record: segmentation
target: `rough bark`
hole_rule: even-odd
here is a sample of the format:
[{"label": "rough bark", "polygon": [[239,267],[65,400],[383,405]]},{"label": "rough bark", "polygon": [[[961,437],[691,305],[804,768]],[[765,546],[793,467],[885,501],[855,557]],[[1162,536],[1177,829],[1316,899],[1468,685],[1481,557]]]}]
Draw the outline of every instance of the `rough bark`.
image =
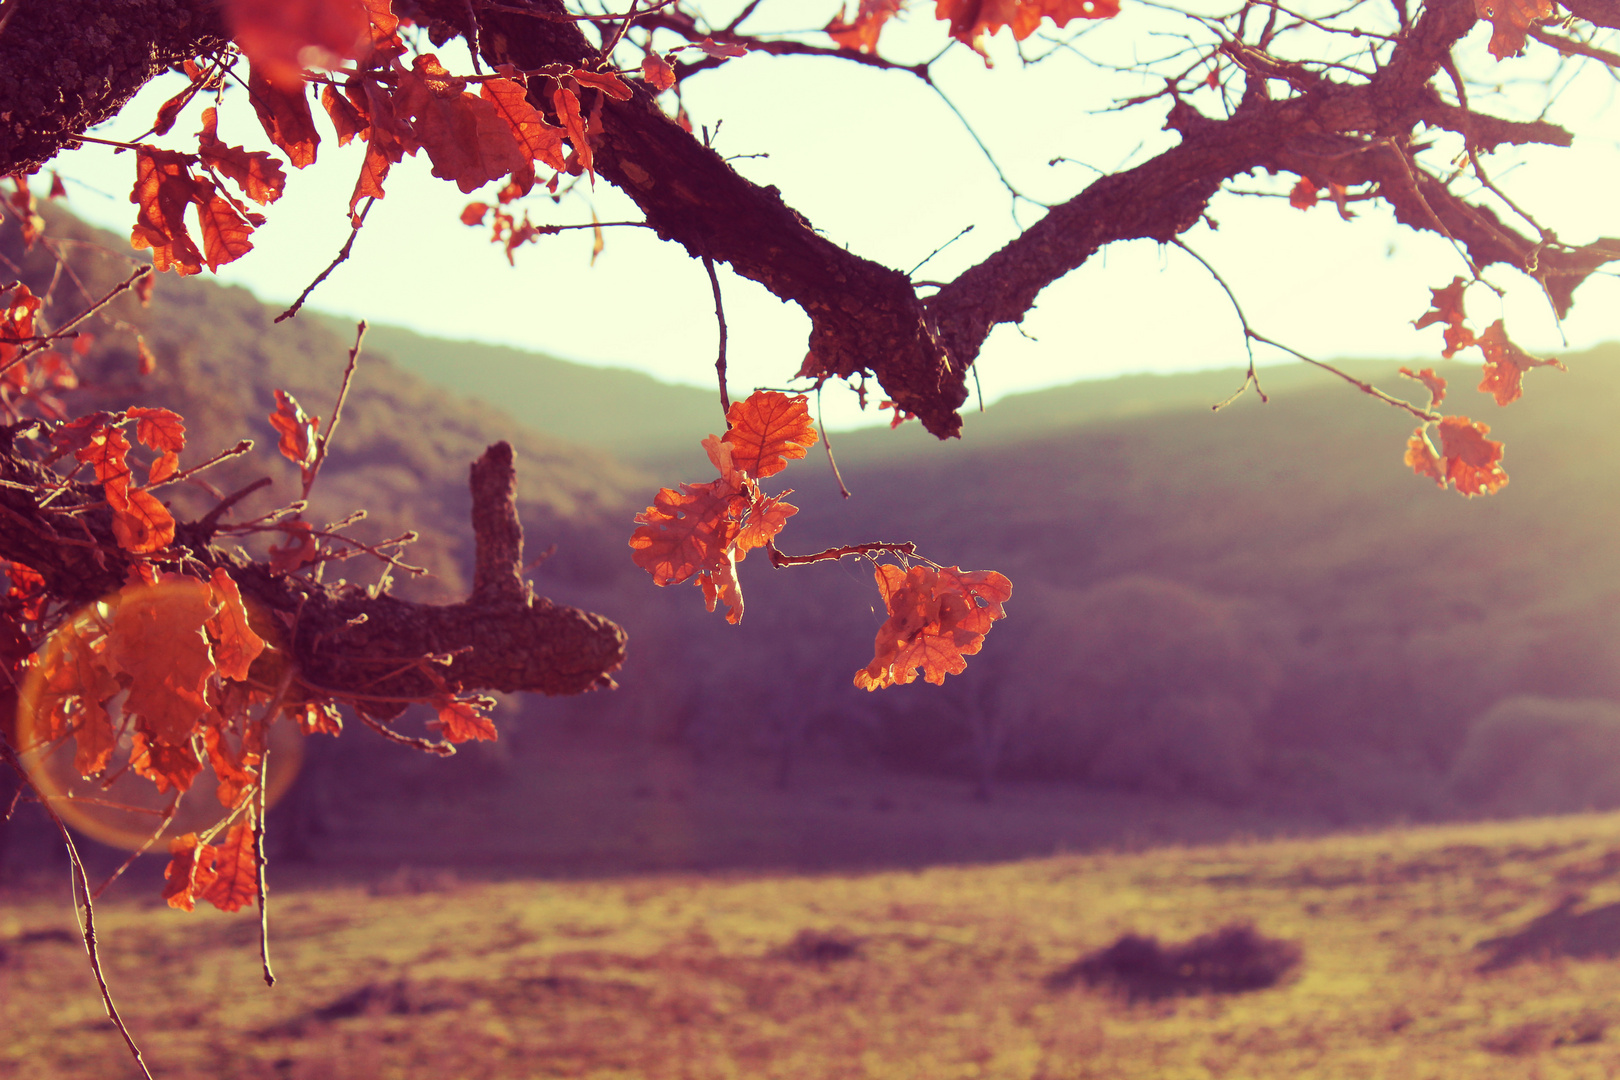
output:
[{"label": "rough bark", "polygon": [[[163,558],[206,573],[224,566],[272,639],[291,652],[300,681],[312,696],[352,697],[373,715],[392,716],[405,706],[386,699],[431,697],[436,685],[414,662],[433,656],[452,658],[434,669],[452,691],[488,690],[572,694],[613,685],[611,675],[623,663],[626,635],[607,618],[536,597],[522,578],[522,532],[517,524],[515,474],[510,445],[498,442],[472,467],[473,523],[477,548],[477,584],[467,601],[447,606],[412,603],[351,586],[327,586],[300,575],[290,575],[211,546],[211,527],[184,522]],[[110,514],[97,487],[75,483],[42,510],[37,489],[56,487],[61,478],[17,452],[18,429],[4,429],[0,465],[0,557],[21,562],[42,573],[51,595],[70,607],[91,603],[119,590],[129,579],[134,565],[113,540]]]}]

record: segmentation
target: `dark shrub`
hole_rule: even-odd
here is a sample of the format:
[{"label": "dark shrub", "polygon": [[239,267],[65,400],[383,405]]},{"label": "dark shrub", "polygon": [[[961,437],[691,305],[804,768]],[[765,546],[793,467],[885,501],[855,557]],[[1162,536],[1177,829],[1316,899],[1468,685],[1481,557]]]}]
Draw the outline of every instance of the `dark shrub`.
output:
[{"label": "dark shrub", "polygon": [[782,957],[796,963],[821,966],[856,957],[860,952],[860,940],[837,931],[826,932],[807,928],[802,930],[779,952]]},{"label": "dark shrub", "polygon": [[1182,944],[1161,945],[1156,938],[1126,933],[1107,948],[1087,955],[1047,979],[1049,987],[1062,990],[1082,980],[1092,986],[1108,986],[1123,991],[1130,1000],[1154,1000],[1170,996],[1206,993],[1236,993],[1273,987],[1293,973],[1302,962],[1303,952],[1297,943],[1264,937],[1248,925],[1234,924]]}]

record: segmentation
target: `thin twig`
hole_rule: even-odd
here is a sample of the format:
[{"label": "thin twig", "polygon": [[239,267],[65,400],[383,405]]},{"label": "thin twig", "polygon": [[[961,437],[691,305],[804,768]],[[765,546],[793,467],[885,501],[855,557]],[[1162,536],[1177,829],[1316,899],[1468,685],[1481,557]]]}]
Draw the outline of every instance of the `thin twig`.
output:
[{"label": "thin twig", "polygon": [[356,218],[351,221],[351,233],[348,239],[332,262],[311,282],[288,309],[276,317],[275,322],[279,323],[296,315],[312,292],[342,263],[349,257],[360,229],[364,224],[367,215],[376,201],[376,197],[370,197]]},{"label": "thin twig", "polygon": [[[121,1017],[113,1000],[101,966],[94,924],[93,900],[84,866],[70,832],[61,818],[47,802],[41,800],[40,804],[58,828],[63,838],[70,862],[76,913],[92,971],[97,982],[107,1014],[121,1035],[143,1077],[149,1080],[153,1078],[140,1050]],[[0,737],[0,755],[29,787],[33,786],[14,751],[4,739]]]},{"label": "thin twig", "polygon": [[1240,398],[1249,386],[1253,385],[1262,403],[1269,403],[1269,398],[1261,386],[1256,369],[1252,343],[1256,338],[1238,300],[1229,285],[1211,264],[1177,237],[1172,239],[1172,243],[1199,262],[1211,275],[1227,296],[1232,305],[1244,332],[1244,342],[1248,357],[1248,366],[1244,383],[1230,396],[1212,407],[1212,411],[1220,411]]},{"label": "thin twig", "polygon": [[766,548],[772,565],[778,568],[837,560],[850,555],[866,556],[881,552],[913,557],[917,555],[915,544],[909,541],[900,543],[874,542],[826,549],[809,555],[791,556],[781,553],[771,541],[767,541]]},{"label": "thin twig", "polygon": [[1438,413],[1415,406],[1351,375],[1331,364],[1317,360],[1256,332],[1251,332],[1251,336],[1256,340],[1286,352],[1305,362],[1339,377],[1375,399],[1407,412],[1427,423],[1436,422],[1442,418]]},{"label": "thin twig", "polygon": [[198,527],[212,533],[219,519],[232,507],[243,499],[273,482],[270,477],[262,477],[252,483],[227,496],[197,522]]},{"label": "thin twig", "polygon": [[350,349],[348,362],[325,434],[318,441],[316,455],[304,484],[303,496],[307,499],[326,456],[335,430],[338,425],[347,398],[369,324],[363,319],[358,322],[355,343]]},{"label": "thin twig", "polygon": [[828,462],[843,498],[847,499],[853,497],[845,485],[833,454],[831,443],[830,434],[826,428],[821,416],[821,395],[822,387],[819,382],[816,387],[817,401],[817,424],[820,429]]},{"label": "thin twig", "polygon": [[[267,898],[267,876],[265,850],[265,817],[267,806],[266,794],[270,748],[267,744],[262,751],[259,766],[258,798],[257,811],[254,825],[257,871],[257,898],[260,916],[259,934],[263,978],[267,987],[273,987],[277,981],[270,962]],[[283,679],[283,686],[287,685],[289,679]]]},{"label": "thin twig", "polygon": [[941,244],[909,271],[905,274],[909,278],[935,257],[962,237],[973,230],[974,224],[969,224],[960,230],[955,236]]},{"label": "thin twig", "polygon": [[119,879],[136,860],[147,852],[162,836],[172,823],[177,813],[183,792],[177,790],[158,825],[151,835],[91,894],[94,899],[99,899],[114,882]]},{"label": "thin twig", "polygon": [[[438,742],[407,736],[394,731],[367,715],[363,710],[356,708],[356,713],[367,726],[390,741],[428,753],[443,757],[453,756],[456,752],[455,746],[446,742]],[[344,696],[353,697],[358,695],[346,694]]]},{"label": "thin twig", "polygon": [[77,326],[109,305],[115,298],[132,288],[138,279],[151,271],[151,266],[140,266],[127,278],[58,330],[43,336],[35,343],[22,350],[8,363],[0,367],[0,374],[44,349],[53,341],[58,340],[72,333]]},{"label": "thin twig", "polygon": [[710,279],[715,303],[715,312],[718,324],[719,340],[716,364],[720,396],[723,413],[729,415],[730,401],[727,389],[727,353],[728,331],[723,309],[721,289],[712,258],[704,255],[703,263]]}]

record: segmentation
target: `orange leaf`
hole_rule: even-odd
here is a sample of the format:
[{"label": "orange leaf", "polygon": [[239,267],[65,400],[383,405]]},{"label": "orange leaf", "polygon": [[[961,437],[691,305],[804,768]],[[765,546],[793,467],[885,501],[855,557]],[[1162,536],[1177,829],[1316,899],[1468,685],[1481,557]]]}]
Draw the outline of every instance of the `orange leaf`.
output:
[{"label": "orange leaf", "polygon": [[129,692],[124,710],[143,718],[156,740],[175,746],[188,742],[209,706],[205,696],[207,682],[216,669],[204,628],[214,613],[213,594],[208,584],[194,579],[174,577],[155,586],[126,587],[111,603],[113,610],[109,633],[111,664],[128,679]]},{"label": "orange leaf", "polygon": [[73,622],[57,631],[51,648],[45,654],[42,671],[44,686],[34,710],[43,721],[42,734],[51,740],[72,733],[76,742],[75,769],[81,775],[92,775],[104,770],[118,738],[105,704],[123,689],[108,664],[104,637],[81,631]]},{"label": "orange leaf", "polygon": [[[115,538],[125,550],[139,554],[150,554],[168,547],[174,540],[176,522],[169,510],[150,492],[140,489],[129,489],[124,507],[114,506],[112,527]],[[167,459],[160,459],[154,466],[153,473],[158,473]]]},{"label": "orange leaf", "polygon": [[293,397],[278,388],[274,393],[277,404],[276,409],[268,418],[272,426],[280,434],[279,449],[283,456],[298,465],[307,483],[318,452],[318,437],[319,417],[307,416]]},{"label": "orange leaf", "polygon": [[1536,24],[1550,21],[1555,17],[1551,0],[1473,0],[1477,17],[1489,20],[1494,28],[1488,51],[1499,61],[1522,53],[1526,42],[1527,31]]},{"label": "orange leaf", "polygon": [[1447,383],[1445,379],[1437,374],[1432,368],[1423,368],[1417,373],[1404,366],[1399,369],[1402,376],[1421,382],[1428,388],[1431,396],[1429,407],[1436,408],[1446,397]]},{"label": "orange leaf", "polygon": [[221,728],[209,726],[204,729],[205,742],[208,758],[218,782],[216,794],[221,804],[228,809],[234,809],[253,791],[258,779],[257,767],[261,760],[260,754],[245,751],[240,756],[232,751]]},{"label": "orange leaf", "polygon": [[659,93],[672,88],[676,81],[674,68],[665,60],[654,53],[649,53],[644,59],[641,66],[644,80]]},{"label": "orange leaf", "polygon": [[0,560],[0,565],[6,572],[8,583],[6,606],[14,611],[23,621],[36,621],[41,618],[48,602],[48,590],[43,576],[31,568],[21,563],[7,560]]},{"label": "orange leaf", "polygon": [[102,483],[109,503],[115,511],[127,507],[131,471],[126,459],[131,445],[118,428],[102,426],[93,430],[84,443],[75,452],[75,457],[81,462],[92,466],[98,482]]},{"label": "orange leaf", "polygon": [[188,912],[193,911],[195,902],[213,883],[216,874],[215,865],[218,850],[200,840],[196,833],[188,833],[173,840],[170,845],[171,859],[165,870],[165,884],[161,894],[171,907]]},{"label": "orange leaf", "polygon": [[255,69],[261,70],[272,83],[289,90],[303,88],[303,68],[317,64],[331,68],[344,59],[361,57],[369,46],[370,33],[366,12],[357,0],[222,0],[225,14],[232,36]]},{"label": "orange leaf", "polygon": [[903,8],[905,0],[860,0],[855,19],[851,22],[845,21],[845,8],[841,5],[839,13],[825,28],[825,32],[842,48],[855,50],[867,53],[875,53],[882,28],[889,19]]},{"label": "orange leaf", "polygon": [[779,472],[786,467],[787,459],[802,459],[819,438],[808,412],[807,400],[804,395],[791,396],[775,391],[756,391],[743,401],[733,403],[727,415],[729,428],[723,439],[732,446],[736,468],[757,479],[763,479]]},{"label": "orange leaf", "polygon": [[1425,427],[1419,426],[1409,438],[1403,461],[1417,475],[1431,477],[1441,487],[1446,487],[1445,471],[1436,452],[1426,433]]},{"label": "orange leaf", "polygon": [[320,100],[330,119],[338,136],[339,146],[345,146],[355,137],[365,132],[369,125],[354,104],[330,83],[322,85]]},{"label": "orange leaf", "polygon": [[486,79],[480,88],[480,94],[495,110],[508,126],[519,147],[532,159],[541,161],[554,170],[560,172],[566,168],[562,150],[563,130],[546,122],[539,112],[529,103],[525,88],[508,78]]},{"label": "orange leaf", "polygon": [[241,215],[229,200],[221,196],[212,182],[198,180],[195,190],[205,258],[211,272],[215,272],[220,265],[235,261],[254,249],[249,238],[256,227]]},{"label": "orange leaf", "polygon": [[656,585],[680,584],[698,572],[719,569],[731,560],[728,553],[740,530],[738,515],[750,500],[724,478],[702,484],[681,484],[679,491],[665,487],[656,494],[654,504],[633,518],[642,526],[634,530],[630,542],[635,562],[652,574]]},{"label": "orange leaf", "polygon": [[129,200],[140,208],[131,235],[131,244],[137,250],[151,248],[154,269],[160,273],[172,267],[183,275],[199,273],[203,259],[186,230],[184,218],[187,207],[195,196],[196,181],[188,169],[186,156],[173,152],[143,148],[136,151],[137,179]]},{"label": "orange leaf", "polygon": [[214,878],[204,889],[193,895],[208,901],[221,910],[228,912],[234,912],[253,902],[257,896],[258,868],[256,829],[251,821],[241,821],[229,829],[223,842],[215,850]]},{"label": "orange leaf", "polygon": [[277,529],[287,535],[289,543],[284,546],[270,545],[271,567],[274,572],[285,573],[294,571],[319,559],[320,554],[311,524],[299,520],[276,525]]},{"label": "orange leaf", "polygon": [[1567,370],[1564,364],[1555,359],[1541,359],[1528,354],[1508,339],[1505,333],[1503,320],[1498,319],[1475,341],[1485,358],[1483,380],[1477,389],[1483,392],[1491,393],[1499,406],[1505,406],[1522,397],[1522,378],[1530,368],[1546,366]]},{"label": "orange leaf", "polygon": [[433,704],[437,711],[438,719],[427,723],[427,728],[440,734],[449,743],[460,743],[477,740],[491,741],[497,739],[497,732],[492,720],[469,702],[446,697],[435,700]]},{"label": "orange leaf", "polygon": [[1073,19],[1100,19],[1113,17],[1119,13],[1119,0],[936,0],[936,18],[950,21],[950,35],[986,56],[982,38],[997,33],[1003,27],[1011,27],[1015,38],[1021,41],[1030,36],[1045,18],[1049,17],[1060,28]]},{"label": "orange leaf", "polygon": [[1414,322],[1415,328],[1421,329],[1438,322],[1445,322],[1443,357],[1448,359],[1461,349],[1475,343],[1473,332],[1465,325],[1464,295],[1467,285],[1459,275],[1446,288],[1430,290],[1432,295],[1431,309]]},{"label": "orange leaf", "polygon": [[530,159],[519,146],[510,127],[489,100],[462,91],[466,81],[453,77],[431,53],[415,57],[412,71],[401,74],[395,104],[399,116],[411,118],[413,136],[427,152],[433,164],[432,176],[453,181],[466,194],[491,181],[523,167]]},{"label": "orange leaf", "polygon": [[35,318],[42,305],[42,300],[33,294],[25,284],[18,283],[14,288],[11,298],[0,307],[0,364],[6,364],[12,360],[21,344],[35,335]]},{"label": "orange leaf", "polygon": [[159,793],[166,793],[171,787],[180,792],[187,792],[202,769],[202,763],[192,742],[188,740],[178,746],[154,739],[144,728],[138,727],[134,734],[130,755],[130,767],[138,774],[153,782]]},{"label": "orange leaf", "polygon": [[711,612],[715,611],[717,601],[723,600],[727,606],[726,619],[730,624],[739,624],[744,612],[744,603],[740,586],[735,569],[735,548],[727,549],[722,560],[698,574],[694,582],[702,591],[707,608]]},{"label": "orange leaf", "polygon": [[916,565],[906,571],[882,564],[876,568],[876,581],[890,615],[875,637],[873,662],[855,674],[855,685],[869,691],[914,681],[920,668],[924,680],[941,685],[946,675],[965,671],[966,656],[976,654],[993,622],[1005,616],[1003,605],[1011,596],[1011,584],[1005,576],[992,571],[964,572],[955,567],[937,569]]},{"label": "orange leaf", "polygon": [[249,152],[245,148],[228,146],[216,137],[217,110],[211,106],[203,111],[203,129],[199,134],[199,155],[203,163],[233,180],[251,200],[262,205],[273,202],[283,194],[286,179],[279,161],[266,151]]},{"label": "orange leaf", "polygon": [[615,74],[608,72],[594,72],[576,68],[569,73],[580,85],[596,89],[616,100],[629,100],[632,95],[631,89]]},{"label": "orange leaf", "polygon": [[341,734],[342,728],[341,714],[335,705],[325,702],[304,702],[292,709],[289,713],[296,721],[305,735],[324,734],[335,736]]},{"label": "orange leaf", "polygon": [[272,83],[255,67],[250,66],[248,82],[249,97],[262,126],[271,142],[282,150],[295,168],[302,169],[315,162],[320,138],[315,126],[308,98],[301,80],[284,88]]},{"label": "orange leaf", "polygon": [[210,581],[210,587],[216,608],[215,613],[206,623],[206,628],[213,641],[213,657],[220,678],[239,681],[247,679],[250,667],[266,647],[265,641],[252,630],[247,612],[236,583],[223,568],[215,568]]},{"label": "orange leaf", "polygon": [[1473,422],[1465,417],[1445,417],[1439,423],[1441,454],[1445,462],[1447,479],[1453,483],[1457,491],[1468,496],[1488,493],[1493,494],[1508,483],[1509,478],[1500,465],[1504,444],[1484,438],[1491,430],[1486,424]]},{"label": "orange leaf", "polygon": [[1318,200],[1318,185],[1302,175],[1295,186],[1291,189],[1289,201],[1291,206],[1300,210],[1307,210],[1313,207]]},{"label": "orange leaf", "polygon": [[594,184],[594,160],[584,120],[580,112],[578,99],[572,90],[566,86],[559,84],[553,91],[552,98],[555,111],[561,125],[575,151],[582,169],[588,173]]},{"label": "orange leaf", "polygon": [[137,420],[136,431],[137,440],[151,449],[177,453],[185,448],[185,428],[182,417],[167,408],[131,407],[125,411],[126,417]]},{"label": "orange leaf", "polygon": [[798,512],[798,507],[781,501],[789,492],[784,491],[781,495],[769,497],[761,496],[756,498],[748,511],[746,521],[736,540],[737,561],[743,561],[748,551],[762,547],[776,537],[785,525],[787,519]]}]

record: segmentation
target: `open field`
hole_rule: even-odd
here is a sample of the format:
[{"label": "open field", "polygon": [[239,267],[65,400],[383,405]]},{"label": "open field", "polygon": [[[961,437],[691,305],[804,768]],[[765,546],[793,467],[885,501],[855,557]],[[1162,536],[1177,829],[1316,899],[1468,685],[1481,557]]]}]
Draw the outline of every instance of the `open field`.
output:
[{"label": "open field", "polygon": [[[284,888],[271,904],[279,985],[268,991],[259,980],[253,915],[178,914],[135,899],[104,904],[99,919],[109,978],[159,1077],[921,1077],[1069,1078],[1090,1077],[1605,1077],[1620,1071],[1620,907],[1620,816],[1604,815],[1128,853],[1059,856],[991,866],[820,876],[638,876],[605,881],[468,883],[427,876],[372,888]],[[132,1076],[126,1053],[104,1019],[62,896],[14,889],[0,906],[0,1073],[21,1079]],[[1129,930],[1181,940],[1238,921],[1304,947],[1300,977],[1271,990],[1133,1004],[1105,988],[1050,986],[1051,975]],[[1480,943],[1521,932],[1519,951]]]}]

